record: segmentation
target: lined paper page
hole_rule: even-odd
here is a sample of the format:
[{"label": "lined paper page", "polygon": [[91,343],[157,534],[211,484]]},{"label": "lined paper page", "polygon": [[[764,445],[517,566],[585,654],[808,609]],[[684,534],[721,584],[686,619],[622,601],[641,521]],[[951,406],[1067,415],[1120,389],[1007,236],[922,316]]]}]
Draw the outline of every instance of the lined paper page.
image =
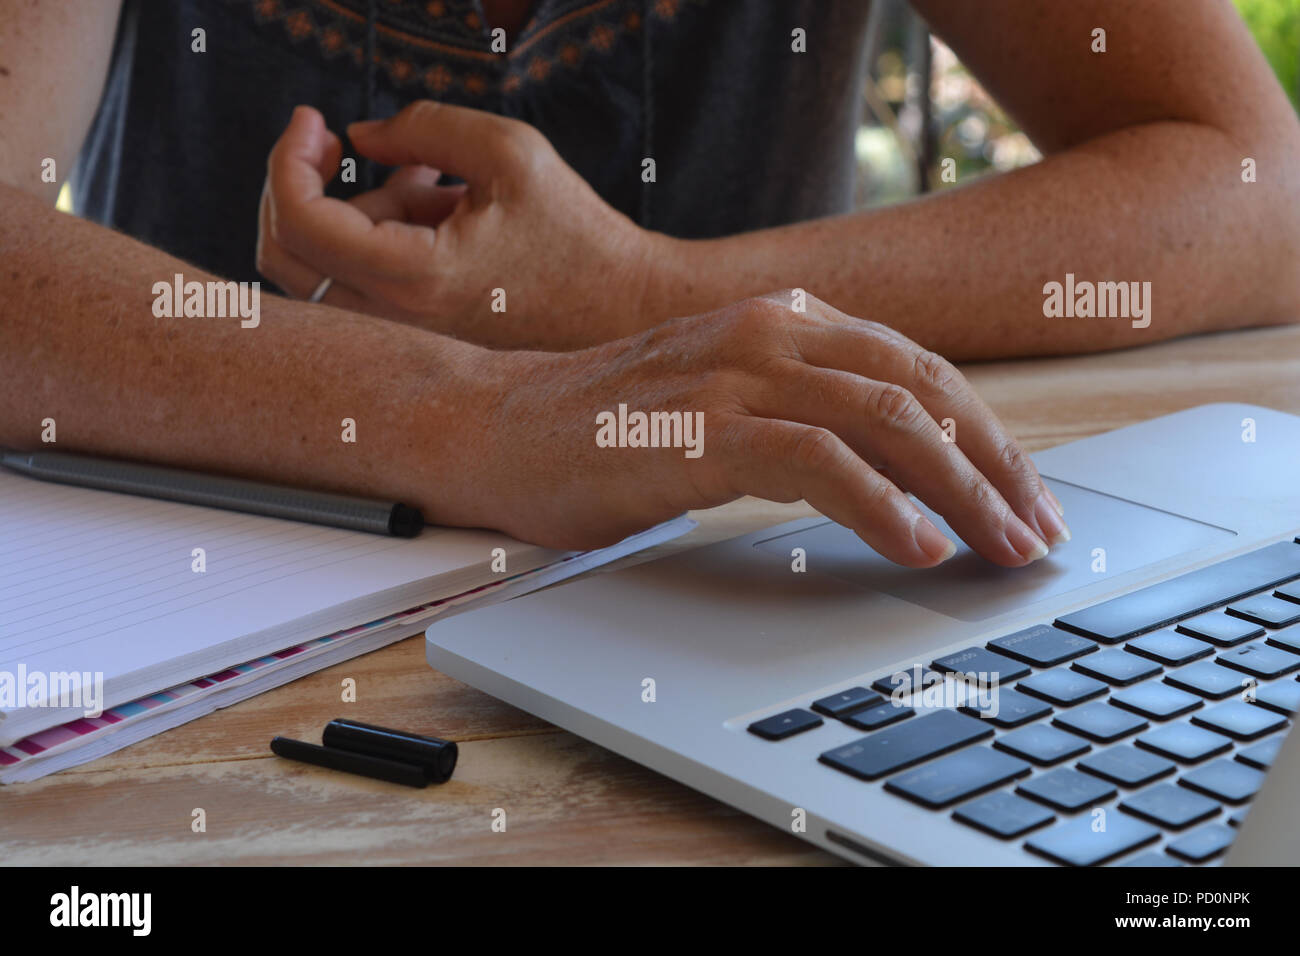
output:
[{"label": "lined paper page", "polygon": [[[508,574],[539,566],[561,556],[490,532],[430,528],[415,539],[401,539],[38,481],[0,469],[0,672],[16,673],[20,664],[29,672],[104,672],[108,703],[128,699],[144,678],[163,687],[297,642],[283,633],[305,618],[319,619],[330,610],[447,576],[478,575],[466,587],[490,581],[492,548],[506,548]],[[251,636],[275,631],[280,646],[249,647]],[[9,719],[17,713],[6,706],[0,741],[12,737]],[[195,571],[195,549],[202,549],[206,570]],[[422,599],[444,596],[430,591]]]}]

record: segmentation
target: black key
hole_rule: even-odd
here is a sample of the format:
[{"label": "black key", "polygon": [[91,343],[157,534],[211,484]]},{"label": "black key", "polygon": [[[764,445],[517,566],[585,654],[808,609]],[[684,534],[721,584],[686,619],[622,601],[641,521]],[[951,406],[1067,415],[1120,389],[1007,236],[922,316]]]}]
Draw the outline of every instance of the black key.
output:
[{"label": "black key", "polygon": [[1300,605],[1268,595],[1259,595],[1230,604],[1225,610],[1227,614],[1270,628],[1280,628],[1300,622]]},{"label": "black key", "polygon": [[1121,686],[1133,683],[1161,672],[1162,668],[1158,664],[1118,649],[1106,649],[1075,662],[1071,666],[1074,671]]},{"label": "black key", "polygon": [[1300,581],[1296,581],[1289,584],[1278,587],[1273,593],[1277,597],[1294,602],[1300,603]]},{"label": "black key", "polygon": [[1175,622],[1261,590],[1272,587],[1300,576],[1300,544],[1284,541],[1168,580],[1066,615],[1055,620],[1058,627],[1107,643],[1114,643]]},{"label": "black key", "polygon": [[1253,797],[1265,780],[1265,773],[1235,760],[1221,758],[1185,773],[1179,783],[1219,800],[1230,803],[1240,803]]},{"label": "black key", "polygon": [[1064,812],[1074,812],[1088,806],[1094,805],[1115,795],[1116,791],[1114,786],[1097,778],[1070,768],[1061,767],[1031,778],[1019,785],[1016,792],[1038,800]]},{"label": "black key", "polygon": [[1070,820],[1028,839],[1025,848],[1062,864],[1077,866],[1094,866],[1105,862],[1158,839],[1161,831],[1149,825],[1121,814],[1108,814],[1107,827],[1100,831],[1094,829],[1092,819],[1086,816]]},{"label": "black key", "polygon": [[1134,787],[1143,785],[1175,771],[1177,766],[1172,762],[1151,753],[1140,750],[1128,745],[1107,748],[1081,759],[1076,766],[1080,769],[1117,784],[1127,787]]},{"label": "black key", "polygon": [[1100,695],[1106,692],[1107,684],[1065,668],[1042,671],[1017,683],[1017,689],[1061,706],[1070,706]]},{"label": "black key", "polygon": [[1100,742],[1110,742],[1144,729],[1149,725],[1147,721],[1136,715],[1102,702],[1094,702],[1064,713],[1054,718],[1053,723],[1062,728]]},{"label": "black key", "polygon": [[846,691],[813,701],[812,710],[833,718],[841,718],[855,711],[875,706],[883,702],[883,697],[879,694],[861,687],[852,687]]},{"label": "black key", "polygon": [[1231,746],[1231,741],[1225,737],[1185,723],[1174,723],[1165,725],[1140,736],[1135,741],[1137,746],[1185,763],[1195,763],[1228,750]]},{"label": "black key", "polygon": [[1300,626],[1294,626],[1268,634],[1267,643],[1292,653],[1300,654]]},{"label": "black key", "polygon": [[885,784],[885,789],[908,798],[932,809],[941,808],[1030,773],[1031,765],[1007,754],[984,747],[970,747],[930,762],[923,766],[897,776]]},{"label": "black key", "polygon": [[1214,645],[1167,628],[1133,639],[1125,645],[1128,651],[1170,666],[1179,666],[1213,653]]},{"label": "black key", "polygon": [[990,649],[1035,666],[1044,667],[1056,665],[1096,650],[1097,644],[1084,638],[1047,625],[1039,625],[987,642]]},{"label": "black key", "polygon": [[1185,866],[1186,864],[1167,855],[1152,851],[1147,851],[1119,865],[1126,867],[1139,867],[1143,868],[1162,867],[1176,867]]},{"label": "black key", "polygon": [[1219,664],[1251,675],[1263,679],[1272,679],[1300,668],[1300,656],[1262,643],[1253,643],[1222,652],[1216,659]]},{"label": "black key", "polygon": [[872,683],[871,687],[887,697],[892,697],[897,689],[900,695],[910,694],[915,689],[923,689],[934,681],[940,680],[940,676],[936,674],[928,668],[922,667],[920,673],[920,688],[914,688],[913,684],[916,673],[914,667],[899,671],[876,680]]},{"label": "black key", "polygon": [[1000,736],[994,741],[993,746],[1040,765],[1047,766],[1086,752],[1092,748],[1087,741],[1046,724],[1028,726]]},{"label": "black key", "polygon": [[1001,727],[1016,727],[1051,714],[1053,709],[1047,704],[1011,689],[1000,688],[989,696],[990,707],[980,706],[979,700],[960,708],[961,712],[990,722]]},{"label": "black key", "polygon": [[1281,714],[1288,715],[1295,714],[1300,708],[1300,682],[1292,681],[1282,681],[1256,688],[1254,694],[1254,701],[1257,705],[1262,706]]},{"label": "black key", "polygon": [[1121,809],[1147,820],[1174,829],[1182,829],[1217,814],[1221,809],[1218,803],[1206,797],[1171,783],[1162,783],[1125,798],[1118,803]]},{"label": "black key", "polygon": [[849,715],[843,718],[844,723],[857,729],[872,731],[910,717],[915,714],[915,710],[910,707],[897,705],[890,701],[883,703]]},{"label": "black key", "polygon": [[1231,646],[1263,635],[1265,631],[1262,627],[1235,617],[1229,616],[1222,611],[1216,610],[1182,622],[1177,625],[1177,630],[1220,646]]},{"label": "black key", "polygon": [[1211,661],[1201,661],[1169,673],[1164,678],[1164,682],[1181,689],[1190,691],[1212,699],[1220,699],[1242,690],[1245,685],[1240,675]]},{"label": "black key", "polygon": [[1008,792],[995,792],[968,803],[954,811],[953,818],[996,836],[1006,839],[1018,836],[1055,820],[1055,815],[1048,809]]},{"label": "black key", "polygon": [[749,732],[768,740],[780,740],[822,725],[823,721],[821,717],[801,709],[794,709],[751,723],[748,728]]},{"label": "black key", "polygon": [[1191,711],[1204,705],[1201,698],[1160,682],[1148,682],[1114,692],[1109,699],[1112,704],[1156,720],[1166,720]]},{"label": "black key", "polygon": [[1246,748],[1241,749],[1235,754],[1235,759],[1252,767],[1263,770],[1268,770],[1280,749],[1285,737],[1281,736],[1272,739],[1263,741]]},{"label": "black key", "polygon": [[1287,725],[1285,717],[1242,701],[1234,700],[1220,703],[1201,712],[1191,718],[1192,723],[1240,740],[1252,740]]},{"label": "black key", "polygon": [[1032,671],[1025,664],[981,647],[970,647],[934,660],[930,667],[939,672],[963,675],[986,686],[1011,681],[1027,675]]},{"label": "black key", "polygon": [[1166,851],[1193,862],[1202,862],[1212,858],[1225,851],[1231,844],[1235,836],[1232,829],[1222,824],[1214,823],[1198,829],[1167,844]]},{"label": "black key", "polygon": [[818,760],[830,766],[865,780],[872,780],[947,752],[970,742],[993,735],[993,728],[979,721],[949,710],[930,712],[917,719],[881,731],[821,754]]}]

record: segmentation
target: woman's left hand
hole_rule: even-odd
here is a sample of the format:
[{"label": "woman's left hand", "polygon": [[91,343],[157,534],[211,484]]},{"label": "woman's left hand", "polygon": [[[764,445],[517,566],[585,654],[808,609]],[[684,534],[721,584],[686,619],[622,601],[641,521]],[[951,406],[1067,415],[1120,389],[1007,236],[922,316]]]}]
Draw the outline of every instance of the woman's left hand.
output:
[{"label": "woman's left hand", "polygon": [[[426,100],[413,103],[391,119],[352,124],[348,132],[357,151],[381,164],[400,167],[383,186],[345,202],[324,195],[325,185],[340,169],[343,146],[314,108],[299,107],[271,153],[259,216],[258,271],[295,297],[307,298],[327,276],[333,281],[322,302],[402,321],[493,347],[566,350],[620,338],[644,327],[642,304],[652,268],[673,240],[642,229],[606,203],[563,161],[540,132],[523,122]],[[438,186],[440,170],[464,180],[464,186]]]}]

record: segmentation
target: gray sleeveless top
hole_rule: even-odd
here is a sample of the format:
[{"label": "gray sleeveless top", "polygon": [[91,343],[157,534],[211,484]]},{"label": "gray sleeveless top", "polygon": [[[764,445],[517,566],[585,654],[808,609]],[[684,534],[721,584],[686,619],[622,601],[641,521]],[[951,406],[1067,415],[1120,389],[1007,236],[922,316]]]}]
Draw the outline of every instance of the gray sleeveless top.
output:
[{"label": "gray sleeveless top", "polygon": [[[532,18],[502,54],[495,52],[477,0],[125,0],[103,97],[72,178],[76,211],[218,274],[243,281],[257,278],[254,262],[258,202],[268,153],[298,103],[316,106],[336,133],[353,120],[391,115],[413,99],[432,98],[516,117],[536,126],[606,201],[649,228],[684,237],[711,237],[846,211],[851,207],[869,2],[859,0],[537,0]],[[655,159],[655,183],[643,183],[643,158]],[[342,196],[359,187],[334,182],[330,191]],[[205,52],[195,52],[194,30],[202,29]],[[807,52],[795,51],[799,29]]]}]

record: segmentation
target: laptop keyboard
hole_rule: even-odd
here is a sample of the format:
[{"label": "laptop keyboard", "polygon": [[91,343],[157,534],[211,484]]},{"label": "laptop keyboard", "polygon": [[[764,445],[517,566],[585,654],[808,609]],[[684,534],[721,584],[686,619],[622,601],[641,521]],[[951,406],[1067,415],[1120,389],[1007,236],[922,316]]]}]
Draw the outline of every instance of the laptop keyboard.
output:
[{"label": "laptop keyboard", "polygon": [[[1225,853],[1300,704],[1300,538],[1272,545],[1019,631],[854,687],[750,724],[749,731],[773,742],[812,732],[830,719],[864,731],[865,736],[822,753],[819,762],[865,782],[883,780],[885,790],[1062,865],[1203,863]],[[934,709],[923,698],[945,678],[964,692],[962,704]],[[928,706],[910,707],[913,690]],[[1165,837],[1163,853],[1150,846]]]}]

